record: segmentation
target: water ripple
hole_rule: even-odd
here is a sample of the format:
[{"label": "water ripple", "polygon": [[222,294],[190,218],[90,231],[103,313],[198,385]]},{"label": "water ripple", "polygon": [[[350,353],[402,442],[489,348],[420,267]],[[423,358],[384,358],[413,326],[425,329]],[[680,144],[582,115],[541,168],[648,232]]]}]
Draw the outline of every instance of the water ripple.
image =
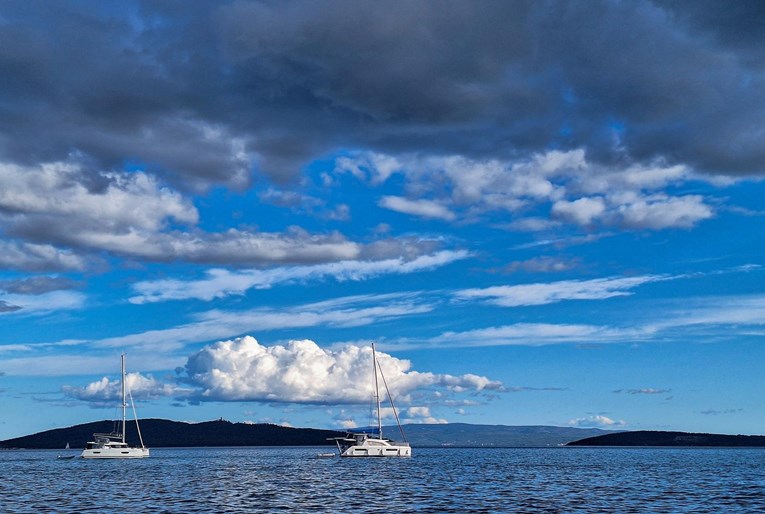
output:
[{"label": "water ripple", "polygon": [[537,512],[541,513],[746,512],[765,511],[765,483],[760,472],[765,449],[628,449],[620,448],[480,449],[417,449],[413,459],[317,459],[315,448],[207,448],[199,449],[153,449],[150,459],[119,461],[55,460],[56,451],[0,451],[0,513],[96,513],[113,512],[178,513],[321,512],[344,513],[466,513]]}]

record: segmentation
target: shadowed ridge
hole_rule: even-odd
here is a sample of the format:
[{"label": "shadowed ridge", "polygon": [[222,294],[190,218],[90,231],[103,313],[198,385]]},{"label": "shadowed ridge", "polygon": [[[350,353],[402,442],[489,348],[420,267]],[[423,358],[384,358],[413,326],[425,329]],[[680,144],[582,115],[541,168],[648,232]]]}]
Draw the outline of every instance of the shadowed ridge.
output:
[{"label": "shadowed ridge", "polygon": [[[343,434],[334,431],[306,428],[293,428],[270,424],[233,423],[222,419],[197,423],[189,423],[159,419],[141,419],[140,423],[143,439],[148,447],[248,446],[314,446],[332,444],[325,439],[335,437]],[[0,448],[62,449],[68,442],[71,448],[82,448],[95,432],[111,432],[116,425],[114,421],[105,420],[70,427],[50,430],[34,434],[0,441]],[[126,437],[128,444],[136,444],[138,439],[134,423],[127,423]]]},{"label": "shadowed ridge", "polygon": [[567,446],[647,446],[670,447],[765,447],[765,436],[735,435],[679,432],[673,431],[629,431],[609,434],[587,438],[568,443]]}]

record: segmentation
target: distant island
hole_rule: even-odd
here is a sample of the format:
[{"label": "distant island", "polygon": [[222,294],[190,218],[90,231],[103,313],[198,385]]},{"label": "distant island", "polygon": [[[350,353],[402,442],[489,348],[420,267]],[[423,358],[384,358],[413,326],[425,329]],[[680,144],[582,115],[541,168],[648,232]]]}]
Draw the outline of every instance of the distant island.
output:
[{"label": "distant island", "polygon": [[626,431],[587,438],[567,443],[567,446],[608,446],[641,447],[649,446],[658,447],[765,447],[765,436],[712,434],[665,431]]},{"label": "distant island", "polygon": [[[141,436],[148,447],[248,446],[318,446],[332,444],[327,438],[336,437],[345,434],[336,431],[305,428],[293,428],[271,424],[232,423],[223,419],[198,423],[189,423],[159,419],[140,419]],[[51,449],[62,449],[68,444],[72,448],[84,448],[87,441],[92,440],[93,433],[108,433],[116,429],[116,421],[105,420],[64,428],[54,429],[26,436],[0,441],[0,448]],[[127,423],[126,439],[129,444],[134,445],[139,444],[135,423]]]},{"label": "distant island", "polygon": [[[259,446],[319,446],[335,444],[327,438],[342,436],[345,432],[307,428],[293,428],[270,424],[232,423],[223,419],[198,423],[189,423],[159,419],[143,419],[140,423],[143,440],[150,447]],[[562,446],[569,442],[609,433],[603,430],[548,426],[477,425],[461,423],[447,424],[410,424],[403,427],[408,440],[414,447],[539,447]],[[94,432],[109,432],[115,429],[115,421],[105,420],[63,428],[59,428],[21,437],[0,441],[0,448],[60,449],[69,444],[71,448],[83,448]],[[134,423],[127,423],[127,443],[136,444],[138,439]],[[383,434],[397,440],[401,438],[397,427],[383,427]]]},{"label": "distant island", "polygon": [[[686,447],[765,447],[765,436],[729,435],[664,431],[611,431],[570,427],[485,425],[452,423],[448,424],[410,424],[403,427],[408,441],[415,447],[557,447],[561,446]],[[327,439],[344,435],[343,431],[288,427],[270,424],[236,423],[221,419],[197,423],[190,423],[159,419],[143,419],[140,423],[143,438],[148,447],[293,446],[319,446],[334,445]],[[0,449],[18,448],[31,449],[63,449],[68,443],[71,448],[83,448],[96,432],[110,432],[116,428],[115,420],[103,420],[0,441]],[[138,438],[134,423],[127,423],[127,443],[138,444]],[[396,439],[402,439],[397,427],[383,427],[384,435]]]}]

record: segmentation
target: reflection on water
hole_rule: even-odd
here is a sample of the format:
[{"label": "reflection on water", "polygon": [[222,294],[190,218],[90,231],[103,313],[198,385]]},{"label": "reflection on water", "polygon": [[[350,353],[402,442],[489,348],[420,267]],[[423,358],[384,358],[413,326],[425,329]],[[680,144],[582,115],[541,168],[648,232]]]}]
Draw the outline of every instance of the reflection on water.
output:
[{"label": "reflection on water", "polygon": [[157,449],[148,460],[56,460],[56,451],[0,451],[0,513],[75,512],[79,513],[124,512],[170,513],[221,512],[231,513],[280,511],[350,513],[373,512],[765,512],[765,475],[762,471],[764,449],[632,449],[614,448],[434,449],[416,448],[413,459],[359,459],[317,458],[318,448],[245,448]]}]

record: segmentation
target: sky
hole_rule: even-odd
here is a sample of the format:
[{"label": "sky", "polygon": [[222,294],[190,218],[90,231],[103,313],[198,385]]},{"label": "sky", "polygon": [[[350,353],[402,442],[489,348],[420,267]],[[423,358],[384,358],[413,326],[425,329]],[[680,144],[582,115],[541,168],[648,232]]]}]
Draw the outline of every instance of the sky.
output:
[{"label": "sky", "polygon": [[129,387],[140,416],[195,422],[213,419],[322,428],[364,426],[370,423],[372,342],[404,422],[538,425],[763,434],[765,334],[765,4],[757,1],[364,1],[7,1],[0,4],[0,439],[118,416],[120,355],[126,353]]}]

